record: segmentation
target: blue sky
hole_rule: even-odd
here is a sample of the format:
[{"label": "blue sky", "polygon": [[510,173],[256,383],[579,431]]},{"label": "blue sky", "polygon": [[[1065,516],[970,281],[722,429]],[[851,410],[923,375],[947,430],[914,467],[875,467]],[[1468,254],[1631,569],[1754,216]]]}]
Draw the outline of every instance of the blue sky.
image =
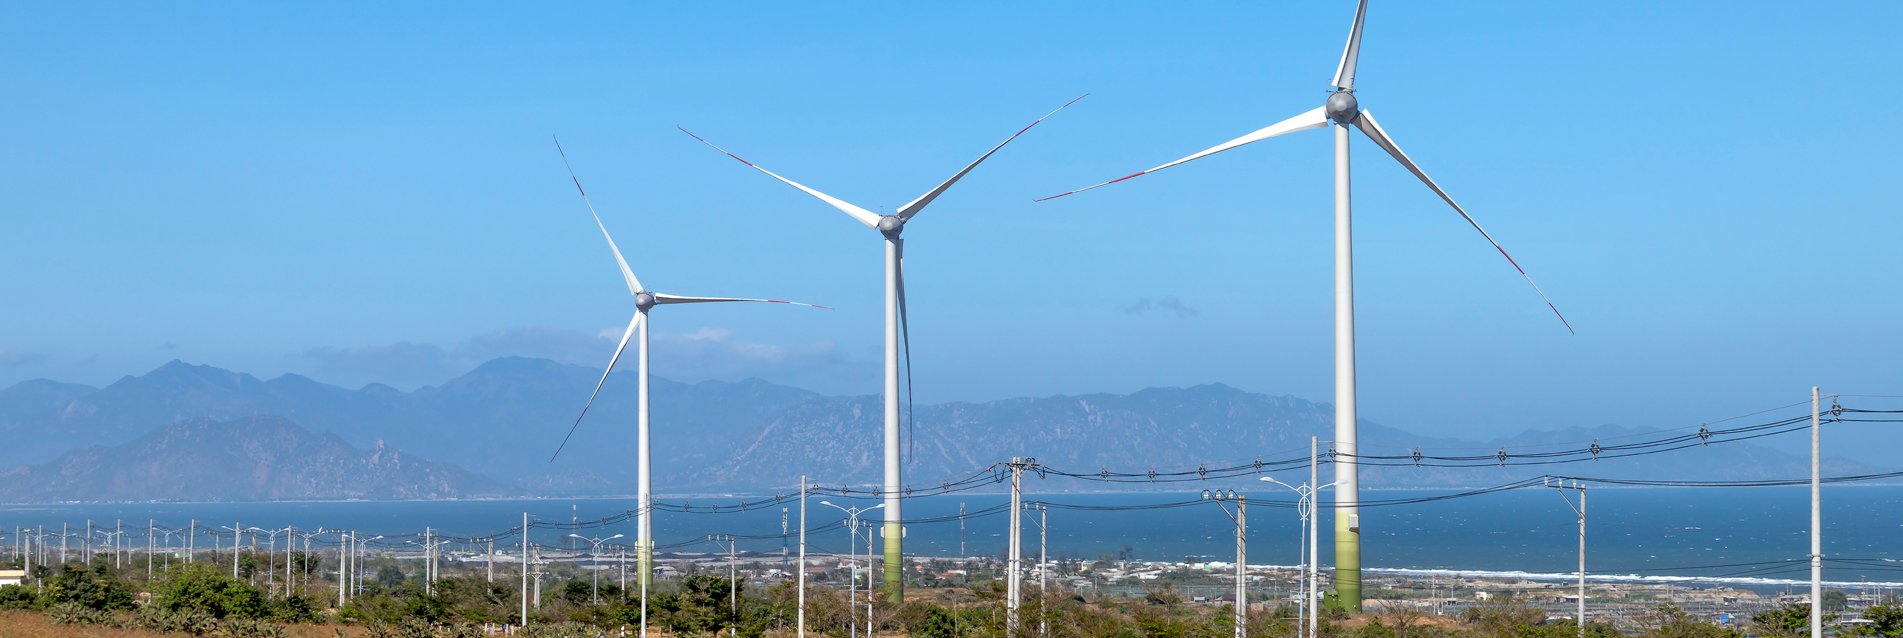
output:
[{"label": "blue sky", "polygon": [[[845,216],[693,143],[677,123],[786,176],[878,211],[904,204],[1034,117],[1086,91],[1093,95],[1001,151],[907,229],[918,400],[937,402],[1215,382],[1326,401],[1332,396],[1329,135],[1319,131],[1273,140],[1102,190],[1039,205],[1031,199],[1149,167],[1322,104],[1353,6],[1345,1],[1296,3],[600,4],[539,8],[467,3],[185,4],[51,3],[13,6],[0,26],[0,215],[7,245],[0,255],[0,385],[41,376],[100,385],[177,358],[270,376],[292,371],[342,385],[438,383],[493,355],[524,354],[600,366],[632,306],[548,139],[557,133],[643,282],[667,293],[791,297],[838,307],[831,312],[771,307],[665,308],[655,316],[657,373],[684,379],[756,376],[833,393],[876,392],[880,242]],[[1362,104],[1525,265],[1580,331],[1570,337],[1514,272],[1430,192],[1359,137],[1354,145],[1362,416],[1453,437],[1602,423],[1672,428],[1799,400],[1813,383],[1845,392],[1900,392],[1898,201],[1893,176],[1901,4],[1844,2],[1824,11],[1799,3],[1375,3],[1370,11],[1358,82]]]}]

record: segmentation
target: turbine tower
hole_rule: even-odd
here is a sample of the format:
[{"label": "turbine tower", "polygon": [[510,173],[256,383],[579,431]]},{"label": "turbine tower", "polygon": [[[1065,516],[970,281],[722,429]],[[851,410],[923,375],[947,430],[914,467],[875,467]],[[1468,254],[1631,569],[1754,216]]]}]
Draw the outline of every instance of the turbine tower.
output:
[{"label": "turbine tower", "polygon": [[1519,264],[1476,221],[1400,149],[1369,112],[1359,107],[1354,85],[1367,1],[1360,0],[1332,85],[1333,89],[1324,105],[1218,145],[1162,165],[1102,183],[1036,200],[1045,201],[1127,180],[1269,138],[1333,125],[1334,142],[1335,316],[1335,450],[1343,459],[1336,463],[1335,543],[1336,591],[1339,603],[1351,612],[1360,610],[1360,522],[1358,516],[1358,467],[1354,461],[1357,445],[1356,393],[1349,155],[1349,126],[1356,128],[1410,171],[1484,237],[1536,291],[1571,333],[1572,327]]},{"label": "turbine tower", "polygon": [[900,456],[899,360],[902,334],[905,341],[906,359],[909,373],[909,327],[902,265],[904,240],[900,237],[908,222],[955,183],[996,152],[1047,118],[1086,96],[1079,96],[1031,123],[989,150],[939,185],[888,215],[881,215],[813,189],[772,172],[721,148],[683,128],[683,132],[717,151],[826,203],[881,235],[885,248],[883,433],[884,451],[883,499],[884,523],[882,528],[885,589],[889,603],[902,603],[903,586],[902,539],[904,534],[901,497],[903,493]]},{"label": "turbine tower", "polygon": [[[637,385],[638,404],[637,411],[637,562],[640,567],[640,581],[644,593],[652,572],[650,564],[653,545],[651,522],[652,499],[651,488],[651,470],[649,376],[649,312],[657,305],[733,302],[756,302],[826,308],[812,304],[769,299],[679,296],[649,291],[639,282],[590,202],[557,139],[556,145],[573,182],[607,242],[636,304],[635,312],[604,373],[583,409],[554,455],[559,455],[580,424],[630,342],[639,333]],[[645,595],[642,609],[645,616]]]}]

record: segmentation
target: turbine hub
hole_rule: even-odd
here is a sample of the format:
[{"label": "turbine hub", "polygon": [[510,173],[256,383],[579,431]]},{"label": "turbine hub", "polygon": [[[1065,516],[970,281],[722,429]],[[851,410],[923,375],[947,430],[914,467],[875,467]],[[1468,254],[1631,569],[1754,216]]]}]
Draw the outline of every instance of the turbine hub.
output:
[{"label": "turbine hub", "polygon": [[640,311],[645,312],[651,309],[656,303],[656,298],[650,293],[644,291],[635,294],[635,299],[637,307]]},{"label": "turbine hub", "polygon": [[897,239],[902,231],[905,223],[904,220],[895,215],[887,215],[881,217],[877,225],[879,232],[888,239]]},{"label": "turbine hub", "polygon": [[1351,91],[1339,90],[1330,95],[1325,104],[1325,113],[1328,118],[1338,124],[1345,125],[1352,123],[1359,116],[1358,102]]}]

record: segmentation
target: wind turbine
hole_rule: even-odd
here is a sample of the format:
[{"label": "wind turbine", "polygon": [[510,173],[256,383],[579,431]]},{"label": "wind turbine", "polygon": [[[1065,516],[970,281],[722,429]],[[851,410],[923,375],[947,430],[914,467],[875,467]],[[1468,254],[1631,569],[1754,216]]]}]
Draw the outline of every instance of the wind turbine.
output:
[{"label": "wind turbine", "polygon": [[1269,138],[1334,125],[1335,301],[1335,450],[1351,460],[1335,464],[1338,497],[1335,505],[1337,597],[1347,609],[1360,610],[1360,528],[1358,516],[1358,467],[1352,460],[1357,448],[1353,303],[1353,283],[1349,173],[1349,126],[1358,129],[1424,183],[1488,241],[1512,265],[1572,333],[1572,327],[1519,264],[1469,214],[1404,153],[1368,111],[1359,108],[1354,85],[1367,1],[1360,0],[1346,45],[1332,81],[1333,91],[1320,107],[1177,160],[1102,183],[1036,200],[1045,201],[1124,181]]},{"label": "wind turbine", "polygon": [[557,139],[556,145],[573,182],[607,242],[618,266],[635,301],[636,310],[607,367],[588,401],[554,455],[559,454],[577,429],[628,345],[638,333],[639,341],[637,375],[638,412],[637,455],[637,557],[641,569],[642,601],[642,622],[645,636],[647,586],[652,572],[650,565],[652,548],[651,509],[651,470],[649,376],[649,312],[658,305],[734,302],[753,302],[794,305],[830,309],[824,306],[772,299],[679,296],[647,290],[637,279],[588,198]]},{"label": "wind turbine", "polygon": [[902,603],[903,584],[902,539],[904,533],[901,498],[903,491],[900,456],[899,361],[901,333],[905,340],[906,360],[909,373],[909,328],[902,263],[904,241],[901,235],[907,223],[955,183],[999,150],[1047,118],[1086,96],[1079,96],[1031,123],[992,148],[937,186],[888,215],[880,215],[783,177],[721,148],[683,128],[683,132],[713,149],[826,203],[881,235],[885,246],[884,363],[884,402],[883,409],[884,449],[883,503],[884,575],[888,602]]}]

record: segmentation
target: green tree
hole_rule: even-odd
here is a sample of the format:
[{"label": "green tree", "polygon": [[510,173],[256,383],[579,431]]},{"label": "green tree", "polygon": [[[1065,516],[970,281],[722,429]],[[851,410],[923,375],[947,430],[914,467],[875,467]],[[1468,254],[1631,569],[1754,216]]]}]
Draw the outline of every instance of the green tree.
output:
[{"label": "green tree", "polygon": [[1903,605],[1891,604],[1878,604],[1867,609],[1862,613],[1863,618],[1873,623],[1864,627],[1863,631],[1868,635],[1892,638],[1903,636]]},{"label": "green tree", "polygon": [[1800,604],[1789,604],[1754,615],[1751,620],[1754,626],[1760,634],[1780,638],[1793,638],[1808,635],[1809,619],[1809,606]]},{"label": "green tree", "polygon": [[132,587],[111,575],[109,563],[101,562],[90,568],[77,564],[64,565],[58,574],[47,581],[44,589],[40,594],[43,605],[69,603],[96,610],[129,609],[133,607],[134,595]]},{"label": "green tree", "polygon": [[264,617],[266,610],[263,593],[243,581],[232,578],[205,564],[191,564],[173,572],[160,587],[156,604],[169,611],[178,612],[193,610],[202,611],[220,619],[231,617],[253,619]]},{"label": "green tree", "polygon": [[1847,605],[1847,595],[1842,589],[1829,589],[1824,591],[1822,599],[1822,606],[1825,611],[1843,611]]}]

